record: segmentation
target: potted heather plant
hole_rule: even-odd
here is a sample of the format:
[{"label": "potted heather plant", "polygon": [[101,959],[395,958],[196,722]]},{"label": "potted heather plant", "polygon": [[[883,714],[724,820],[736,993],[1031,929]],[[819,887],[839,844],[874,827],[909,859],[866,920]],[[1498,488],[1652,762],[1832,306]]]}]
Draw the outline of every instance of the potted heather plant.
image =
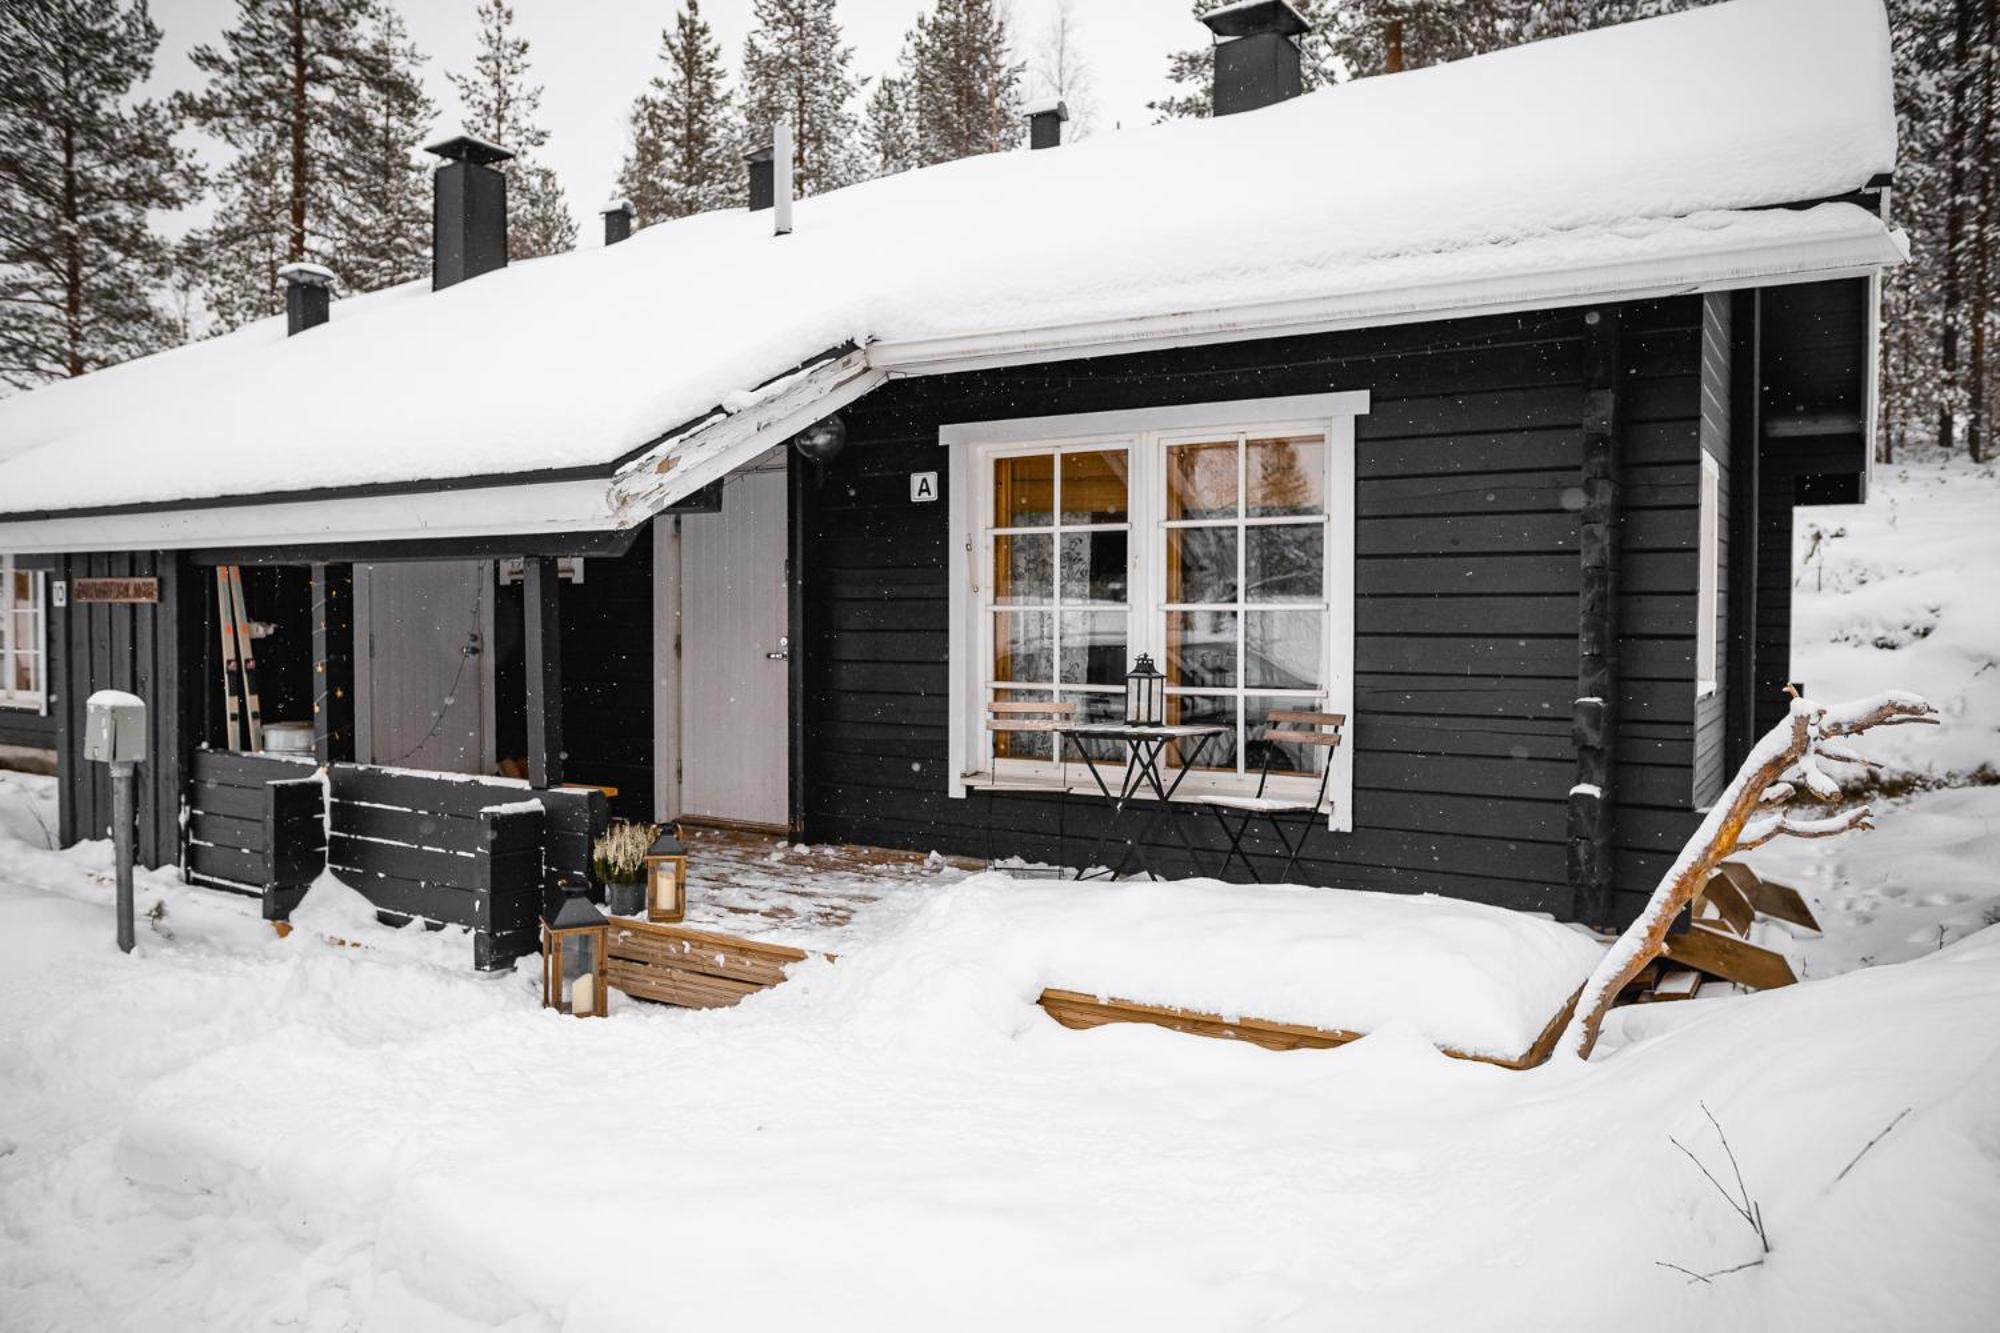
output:
[{"label": "potted heather plant", "polygon": [[658,826],[643,822],[616,821],[593,843],[593,868],[597,878],[606,886],[606,906],[615,915],[634,915],[644,910],[648,852],[660,833]]}]

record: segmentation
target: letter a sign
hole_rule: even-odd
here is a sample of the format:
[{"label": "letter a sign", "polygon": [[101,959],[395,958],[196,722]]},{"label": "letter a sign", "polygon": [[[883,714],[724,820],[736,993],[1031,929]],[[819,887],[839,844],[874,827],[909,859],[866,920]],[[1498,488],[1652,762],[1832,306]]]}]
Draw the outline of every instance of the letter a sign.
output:
[{"label": "letter a sign", "polygon": [[938,474],[934,472],[919,472],[910,474],[910,502],[934,502],[938,497]]}]

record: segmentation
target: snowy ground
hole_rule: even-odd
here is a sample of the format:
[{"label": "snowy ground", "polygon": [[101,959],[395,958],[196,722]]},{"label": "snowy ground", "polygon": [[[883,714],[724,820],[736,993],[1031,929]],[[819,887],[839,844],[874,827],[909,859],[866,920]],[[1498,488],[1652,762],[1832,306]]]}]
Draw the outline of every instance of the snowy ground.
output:
[{"label": "snowy ground", "polygon": [[[492,980],[466,972],[463,940],[383,931],[322,902],[289,940],[278,941],[246,902],[143,876],[139,952],[113,950],[106,849],[46,850],[54,803],[48,779],[0,775],[0,1240],[0,1329],[602,1330],[675,1328],[1148,1329],[1988,1329],[2000,1287],[2000,786],[1947,786],[1885,802],[1876,833],[1761,851],[1758,867],[1805,889],[1828,931],[1780,938],[1806,981],[1785,991],[1619,1010],[1594,1061],[1516,1073],[1442,1058],[1410,1024],[1390,1023],[1343,1050],[1279,1054],[1137,1027],[1070,1033],[1033,1007],[1032,930],[968,966],[969,944],[996,928],[994,884],[921,863],[840,926],[861,946],[729,1011],[699,1013],[623,1003],[608,1022],[574,1023],[539,1011],[530,970]],[[1992,479],[1884,477],[1880,511],[1820,511],[1828,582],[1801,587],[1802,679],[1856,693],[1888,682],[1927,690],[1953,713],[1946,731],[1886,736],[1913,770],[1968,774],[1994,753],[1993,625],[1968,575],[1995,565]],[[1767,1225],[1770,1253],[1680,1147],[1736,1188],[1711,1112]],[[1914,623],[1899,607],[1931,604],[1927,636],[1863,650],[1844,627]],[[875,892],[814,850],[790,850],[833,900]],[[752,877],[710,925],[775,907]]]}]

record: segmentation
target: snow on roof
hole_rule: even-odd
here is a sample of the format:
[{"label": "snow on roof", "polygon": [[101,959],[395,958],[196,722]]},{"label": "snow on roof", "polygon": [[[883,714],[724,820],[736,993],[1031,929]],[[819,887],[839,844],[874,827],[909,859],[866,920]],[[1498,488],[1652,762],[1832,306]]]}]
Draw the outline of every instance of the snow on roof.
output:
[{"label": "snow on roof", "polygon": [[0,402],[0,514],[611,465],[730,399],[848,343],[886,359],[894,348],[1008,334],[1019,348],[1061,356],[1065,326],[1177,328],[1183,342],[1255,328],[1245,309],[1343,300],[1378,323],[1476,308],[1465,283],[1580,301],[1651,271],[1659,291],[1814,271],[1800,255],[1838,252],[1849,269],[1895,259],[1885,225],[1854,205],[1751,211],[1854,191],[1896,162],[1888,31],[1880,0],[1741,0],[1708,8],[1324,90],[1252,113],[1131,130],[1047,151],[1000,153],[895,176],[798,202],[794,235],[774,238],[767,215],[722,211],[647,228],[623,244],[522,263],[434,293],[427,279],[337,303],[328,324],[287,339],[282,318]]}]

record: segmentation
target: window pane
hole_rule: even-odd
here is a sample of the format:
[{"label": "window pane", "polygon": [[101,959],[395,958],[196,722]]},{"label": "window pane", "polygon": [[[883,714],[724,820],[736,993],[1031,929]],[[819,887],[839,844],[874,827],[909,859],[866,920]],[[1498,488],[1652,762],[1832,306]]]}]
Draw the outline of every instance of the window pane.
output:
[{"label": "window pane", "polygon": [[1197,750],[1195,742],[1179,742],[1169,748],[1171,763],[1178,768],[1193,759],[1198,771],[1235,771],[1237,743],[1236,731],[1237,701],[1230,696],[1203,696],[1169,695],[1166,701],[1166,721],[1171,725],[1218,725],[1230,728],[1226,733],[1211,738]]},{"label": "window pane", "polygon": [[[1063,532],[1060,539],[1062,556],[1061,583],[1061,601],[1072,604],[1088,602],[1122,604],[1127,600],[1127,571],[1128,533],[1121,531]],[[1030,540],[1045,541],[1049,539],[1036,537]]]},{"label": "window pane", "polygon": [[[1081,704],[1080,721],[1101,724],[1115,724],[1124,722],[1124,696],[1121,692],[1116,694],[1096,693],[1064,693],[1062,699]],[[1067,759],[1076,760],[1080,755],[1093,762],[1124,764],[1129,754],[1123,742],[1110,739],[1070,740],[1064,743],[1063,752]],[[1085,782],[1091,781],[1087,775],[1073,775]],[[1110,780],[1115,791],[1115,780]]]},{"label": "window pane", "polygon": [[1245,601],[1254,603],[1317,602],[1323,601],[1324,533],[1322,524],[1280,525],[1245,528]]},{"label": "window pane", "polygon": [[1061,464],[1061,490],[1062,520],[1064,524],[1126,522],[1128,511],[1127,457],[1123,449],[1063,454]]},{"label": "window pane", "polygon": [[1237,516],[1237,451],[1235,442],[1173,446],[1167,452],[1168,492],[1167,515],[1169,519],[1204,519],[1231,518]]},{"label": "window pane", "polygon": [[[1323,746],[1311,745],[1272,744],[1261,739],[1272,710],[1323,712],[1320,701],[1309,699],[1258,698],[1253,696],[1245,700],[1247,732],[1251,739],[1246,752],[1246,767],[1260,770],[1265,762],[1267,750],[1271,755],[1271,773],[1308,773],[1316,776],[1324,766],[1329,751]],[[1307,723],[1287,722],[1276,725],[1286,730],[1301,731],[1324,730]]]},{"label": "window pane", "polygon": [[1187,688],[1233,688],[1238,684],[1236,663],[1237,613],[1221,611],[1167,612],[1166,623],[1167,637],[1165,673],[1169,684]]},{"label": "window pane", "polygon": [[36,613],[29,611],[15,611],[11,618],[13,623],[5,646],[21,652],[35,652],[39,647],[35,630]]},{"label": "window pane", "polygon": [[1064,613],[1061,619],[1061,683],[1122,685],[1128,662],[1126,651],[1128,616],[1121,612]]},{"label": "window pane", "polygon": [[994,616],[994,680],[1046,683],[1052,682],[1054,665],[1053,616],[1047,612],[1002,612]]},{"label": "window pane", "polygon": [[995,459],[995,527],[1046,527],[1051,525],[1054,506],[1054,457],[1051,453]]},{"label": "window pane", "polygon": [[1233,527],[1177,528],[1166,530],[1167,548],[1167,577],[1166,596],[1168,603],[1230,603],[1236,601],[1238,528]]},{"label": "window pane", "polygon": [[1324,513],[1324,444],[1320,435],[1248,441],[1246,458],[1247,514],[1255,518]]},{"label": "window pane", "polygon": [[16,569],[12,577],[14,602],[18,606],[32,606],[34,601],[33,571]]},{"label": "window pane", "polygon": [[[1050,733],[1043,731],[996,731],[991,732],[995,759],[1048,759],[1052,755],[1054,738]],[[996,702],[1048,702],[1051,698],[1051,692],[1044,690],[994,690],[993,697]]]},{"label": "window pane", "polygon": [[1054,538],[1050,535],[1002,536],[994,537],[994,581],[993,600],[996,604],[1047,605],[1053,601],[1053,562]]},{"label": "window pane", "polygon": [[1320,689],[1324,615],[1319,611],[1248,612],[1245,627],[1245,685],[1252,688],[1299,689]]}]

